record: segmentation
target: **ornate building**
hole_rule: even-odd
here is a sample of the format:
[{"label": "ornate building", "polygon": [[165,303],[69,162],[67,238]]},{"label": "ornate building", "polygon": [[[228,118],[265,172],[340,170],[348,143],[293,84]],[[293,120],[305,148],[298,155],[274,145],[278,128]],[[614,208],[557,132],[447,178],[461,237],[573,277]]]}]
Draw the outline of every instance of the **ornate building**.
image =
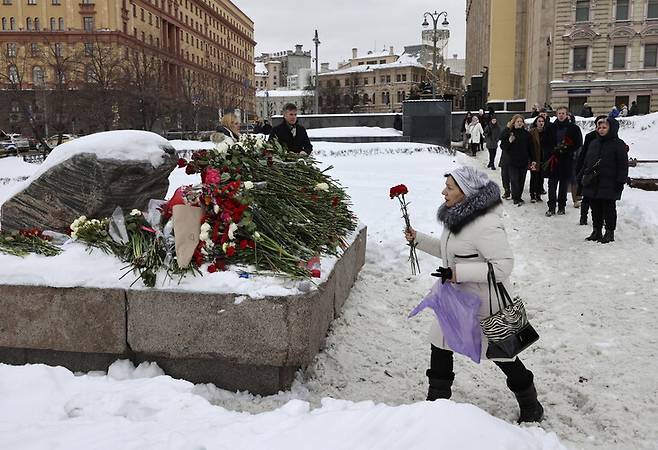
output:
[{"label": "ornate building", "polygon": [[[4,89],[27,91],[37,89],[47,93],[62,87],[74,91],[103,85],[102,89],[120,91],[155,89],[159,98],[186,102],[196,118],[203,109],[216,121],[218,108],[238,108],[244,111],[255,112],[255,94],[253,22],[230,0],[108,0],[103,2],[58,0],[3,0],[0,9],[0,59],[4,67],[0,67],[0,82]],[[170,112],[168,127],[180,126],[182,111]],[[30,110],[39,110],[38,95],[27,102]],[[129,111],[115,112],[114,122],[118,116],[126,117]],[[137,109],[146,108],[143,99]]]}]

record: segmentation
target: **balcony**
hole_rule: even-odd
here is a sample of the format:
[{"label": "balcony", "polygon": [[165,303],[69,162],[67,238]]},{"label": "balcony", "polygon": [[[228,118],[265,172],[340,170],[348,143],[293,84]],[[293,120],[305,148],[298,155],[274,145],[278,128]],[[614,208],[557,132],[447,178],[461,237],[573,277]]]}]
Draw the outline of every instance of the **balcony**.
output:
[{"label": "balcony", "polygon": [[91,3],[84,2],[80,3],[79,2],[80,13],[83,14],[95,14],[95,3]]}]

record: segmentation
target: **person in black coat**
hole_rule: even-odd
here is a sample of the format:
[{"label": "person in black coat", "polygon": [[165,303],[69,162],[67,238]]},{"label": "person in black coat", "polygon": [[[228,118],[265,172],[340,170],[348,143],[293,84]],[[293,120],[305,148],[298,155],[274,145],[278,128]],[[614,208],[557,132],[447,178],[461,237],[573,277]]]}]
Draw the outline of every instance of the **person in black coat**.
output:
[{"label": "person in black coat", "polygon": [[574,157],[577,151],[582,146],[582,134],[579,127],[571,121],[566,107],[561,107],[557,109],[557,120],[551,125],[550,130],[553,134],[553,138],[556,145],[552,153],[548,158],[545,172],[549,180],[548,185],[548,209],[545,216],[553,216],[557,205],[559,215],[564,215],[567,198],[567,194],[574,177]]},{"label": "person in black coat", "polygon": [[542,202],[543,188],[543,166],[547,160],[555,146],[553,139],[553,134],[549,128],[550,121],[542,115],[536,117],[530,130],[533,144],[533,156],[530,169],[531,174],[530,187],[531,202]]},{"label": "person in black coat", "polygon": [[305,128],[297,122],[297,107],[293,104],[287,104],[284,109],[284,119],[283,123],[273,128],[273,129],[268,139],[276,138],[281,145],[287,147],[288,151],[294,152],[303,155],[309,155],[313,148]]},{"label": "person in black coat", "polygon": [[528,166],[532,158],[533,145],[531,135],[525,128],[525,123],[522,115],[516,114],[508,124],[501,137],[501,146],[502,152],[501,161],[503,159],[509,175],[509,181],[511,186],[512,196],[515,205],[520,206],[525,202],[522,198]]},{"label": "person in black coat", "polygon": [[273,129],[268,120],[265,120],[262,126],[262,134],[264,134],[269,136],[271,133]]},{"label": "person in black coat", "polygon": [[[596,131],[598,135],[590,144],[584,160],[583,168],[578,177],[583,185],[583,195],[590,199],[592,212],[593,232],[586,240],[604,243],[613,242],[617,218],[616,201],[621,199],[621,195],[628,176],[628,157],[625,142],[618,137],[619,123],[614,119],[608,118],[604,121],[598,122]],[[605,235],[601,234],[605,223]]]},{"label": "person in black coat", "polygon": [[[594,122],[595,126],[594,130],[586,134],[582,147],[576,160],[575,172],[579,174],[582,172],[586,156],[589,149],[590,145],[598,136],[596,129],[600,121],[605,121],[608,115],[601,115],[596,117]],[[578,191],[582,198],[580,208],[580,225],[587,225],[587,221],[590,207],[590,199],[582,194],[583,188],[580,178],[577,178],[578,186]]]},{"label": "person in black coat", "polygon": [[636,101],[632,101],[631,106],[628,111],[627,117],[635,116],[638,115],[638,108],[637,103]]},{"label": "person in black coat", "polygon": [[582,116],[580,117],[588,118],[593,117],[593,111],[591,107],[588,103],[584,103],[583,107],[580,114]]}]

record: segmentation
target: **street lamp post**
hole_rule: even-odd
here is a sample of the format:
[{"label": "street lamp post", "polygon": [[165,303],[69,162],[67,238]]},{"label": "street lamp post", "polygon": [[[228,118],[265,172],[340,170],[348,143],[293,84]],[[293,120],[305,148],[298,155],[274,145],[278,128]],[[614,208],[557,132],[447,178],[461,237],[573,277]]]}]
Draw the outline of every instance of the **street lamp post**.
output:
[{"label": "street lamp post", "polygon": [[317,29],[316,28],[315,35],[313,41],[315,45],[315,70],[316,68],[314,87],[314,113],[319,115],[319,72],[318,67],[319,69],[318,49],[320,42]]},{"label": "street lamp post", "polygon": [[444,20],[441,25],[444,26],[448,26],[447,13],[446,11],[438,12],[435,11],[434,13],[426,12],[424,14],[424,21],[422,25],[424,27],[430,26],[427,20],[428,15],[432,19],[433,25],[433,49],[432,88],[432,98],[436,100],[436,91],[437,69],[437,44],[438,36],[437,38],[438,21],[441,16],[444,16]]}]

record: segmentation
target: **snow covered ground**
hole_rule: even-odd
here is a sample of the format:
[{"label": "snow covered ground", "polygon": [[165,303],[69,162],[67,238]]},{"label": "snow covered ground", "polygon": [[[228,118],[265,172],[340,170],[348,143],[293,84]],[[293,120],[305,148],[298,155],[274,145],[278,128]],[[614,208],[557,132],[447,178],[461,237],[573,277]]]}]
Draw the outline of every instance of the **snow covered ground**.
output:
[{"label": "snow covered ground", "polygon": [[[357,214],[369,228],[367,261],[339,318],[333,323],[325,348],[307,370],[299,373],[292,390],[263,398],[245,393],[230,393],[209,385],[196,385],[162,376],[155,366],[143,366],[135,370],[123,362],[116,363],[107,374],[74,375],[62,368],[0,365],[0,448],[39,449],[128,448],[151,449],[296,448],[543,449],[562,448],[609,449],[657,449],[658,441],[658,337],[655,332],[658,271],[656,193],[627,189],[619,206],[617,241],[607,246],[583,241],[590,228],[578,226],[578,212],[569,207],[566,216],[544,217],[545,204],[528,204],[519,209],[506,203],[506,227],[517,260],[512,278],[515,292],[527,299],[529,316],[542,338],[521,357],[535,374],[537,388],[547,413],[541,428],[512,425],[518,408],[498,369],[487,361],[479,365],[457,356],[453,401],[424,402],[429,349],[425,335],[432,317],[428,312],[408,321],[406,317],[435,281],[427,274],[441,262],[422,254],[420,276],[411,277],[401,230],[403,226],[396,202],[388,198],[388,188],[404,182],[410,189],[412,223],[415,228],[438,235],[441,230],[435,219],[445,172],[459,163],[483,165],[485,154],[475,159],[428,150],[397,152],[400,144],[370,154],[360,151],[350,155],[346,146],[336,153],[329,144],[317,143],[318,157],[349,190]],[[623,139],[636,138],[639,150],[656,159],[649,145],[658,133],[638,128]],[[499,172],[488,171],[496,180]]]},{"label": "snow covered ground", "polygon": [[367,127],[335,127],[333,128],[327,128],[309,129],[308,134],[310,138],[344,137],[393,137],[402,136],[402,132],[393,128]]}]

